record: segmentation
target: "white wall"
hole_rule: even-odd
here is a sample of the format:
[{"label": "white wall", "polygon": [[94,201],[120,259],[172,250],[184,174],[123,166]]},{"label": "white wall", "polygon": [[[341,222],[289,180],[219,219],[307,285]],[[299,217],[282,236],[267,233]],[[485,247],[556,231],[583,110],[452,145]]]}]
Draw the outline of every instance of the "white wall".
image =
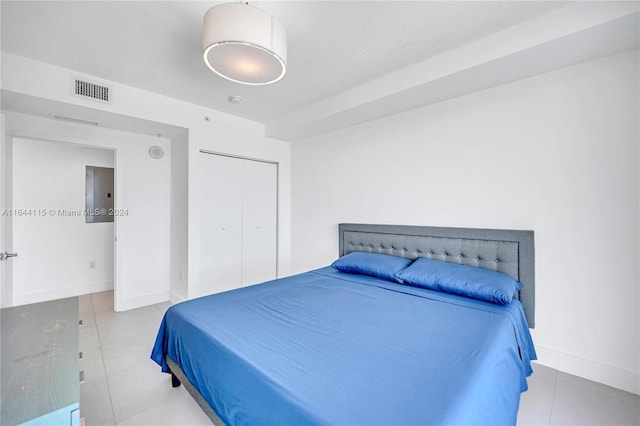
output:
[{"label": "white wall", "polygon": [[11,260],[13,268],[13,304],[17,305],[85,294],[113,289],[114,269],[114,223],[87,223],[82,212],[85,207],[85,166],[114,167],[114,151],[35,139],[13,138],[12,178],[13,188],[12,206],[15,213],[24,212],[13,217],[13,239],[12,250],[18,252],[19,256]]},{"label": "white wall", "polygon": [[348,222],[524,229],[535,230],[536,258],[536,327],[534,337],[541,363],[639,394],[638,374],[639,366],[639,175],[638,51],[633,51],[581,64],[292,144],[292,271],[301,271],[329,264],[337,255],[337,223]]},{"label": "white wall", "polygon": [[[169,299],[170,205],[170,147],[167,139],[89,126],[67,123],[29,115],[7,112],[5,124],[14,141],[13,148],[19,148],[25,141],[16,138],[42,139],[61,143],[52,145],[48,151],[50,159],[57,158],[55,151],[82,151],[81,146],[110,149],[115,153],[115,208],[128,210],[126,215],[116,217],[116,277],[116,298],[120,304],[120,310],[161,302]],[[13,288],[13,304],[28,303],[43,300],[52,294],[39,287],[50,283],[31,284],[17,276]],[[83,253],[67,241],[65,250],[71,250],[78,263],[62,263],[65,268],[74,268],[64,274],[81,274],[88,262]],[[55,292],[55,296],[64,297],[79,293],[77,277],[67,283],[68,288]],[[150,145],[159,145],[166,151],[165,157],[159,160],[152,159],[148,154]],[[32,258],[27,251],[21,251],[19,258],[20,262],[28,263],[28,267],[37,269],[39,258]],[[18,176],[14,176],[13,198],[16,209],[21,196]],[[31,249],[43,256],[49,247],[32,240]],[[66,162],[53,167],[58,175],[68,167]],[[57,229],[51,239],[63,238]],[[15,243],[21,240],[15,234],[13,250],[18,250]],[[47,202],[59,206],[59,201],[51,199]],[[57,218],[55,223],[56,229],[63,222]],[[36,168],[33,173],[40,174],[42,169]],[[49,161],[45,155],[41,162]],[[82,196],[84,193],[84,182],[82,182]],[[23,163],[28,163],[29,159],[25,157]],[[28,155],[34,155],[33,149]]]},{"label": "white wall", "polygon": [[174,303],[186,300],[188,296],[188,211],[186,207],[188,202],[188,132],[185,130],[171,140],[171,266],[170,277],[171,281],[170,292],[170,300]]},{"label": "white wall", "polygon": [[[193,297],[193,290],[198,288],[199,276],[198,272],[201,259],[199,248],[199,199],[194,195],[199,193],[198,155],[200,149],[265,160],[279,163],[278,194],[279,198],[278,235],[278,271],[280,276],[288,275],[290,262],[290,144],[265,137],[263,125],[196,105],[73,71],[4,52],[2,52],[2,89],[4,93],[19,94],[23,103],[41,103],[39,110],[46,110],[45,106],[53,102],[106,114],[111,126],[117,129],[119,125],[136,127],[136,120],[147,130],[156,123],[161,127],[181,129],[187,134],[171,135],[171,146],[182,141],[188,143],[186,163],[170,169],[154,185],[174,185],[174,197],[184,186],[186,169],[187,193],[182,206],[177,202],[169,203],[165,212],[172,211],[178,215],[186,215],[187,221],[181,221],[181,228],[170,237],[170,247],[161,246],[168,253],[180,252],[179,259],[173,258],[166,264],[155,258],[155,272],[162,271],[162,279],[152,285],[155,297],[127,293],[133,291],[126,286],[120,296],[117,288],[123,277],[134,282],[145,277],[146,265],[124,258],[121,269],[118,261],[116,283],[116,309],[127,309],[157,302],[161,294],[175,301],[184,298],[185,285],[173,279],[182,275],[186,281],[186,297]],[[72,76],[108,84],[113,87],[113,99],[110,105],[71,96],[69,87]],[[176,236],[187,227],[186,252]],[[181,170],[180,183],[170,183],[172,170]],[[148,188],[138,187],[131,195],[145,200],[144,192]],[[155,233],[143,224],[141,230],[148,230],[150,244],[156,237]],[[67,130],[62,128],[54,134],[65,139]],[[158,232],[169,232],[170,219]],[[141,252],[140,256],[146,261],[152,260]],[[45,137],[52,130],[44,130]],[[135,156],[143,153],[135,150]],[[166,152],[177,150],[165,148]],[[116,168],[120,165],[117,157]]]}]

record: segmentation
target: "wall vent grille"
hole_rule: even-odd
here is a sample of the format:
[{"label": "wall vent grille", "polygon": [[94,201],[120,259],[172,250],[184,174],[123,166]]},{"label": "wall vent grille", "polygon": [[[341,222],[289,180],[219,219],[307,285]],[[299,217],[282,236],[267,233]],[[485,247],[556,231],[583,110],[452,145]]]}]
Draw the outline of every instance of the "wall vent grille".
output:
[{"label": "wall vent grille", "polygon": [[105,102],[111,102],[111,91],[110,87],[89,82],[78,79],[74,79],[74,94],[79,96],[86,97]]}]

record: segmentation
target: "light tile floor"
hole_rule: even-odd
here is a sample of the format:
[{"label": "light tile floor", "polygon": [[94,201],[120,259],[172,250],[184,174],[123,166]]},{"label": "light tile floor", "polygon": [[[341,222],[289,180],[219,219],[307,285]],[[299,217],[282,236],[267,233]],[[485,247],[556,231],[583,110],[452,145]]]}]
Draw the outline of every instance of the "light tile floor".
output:
[{"label": "light tile floor", "polygon": [[182,425],[211,425],[211,422],[183,387],[172,388],[170,375],[161,373],[160,368],[149,357],[163,314],[170,304],[164,303],[119,313],[113,312],[113,291],[80,296],[80,319],[84,322],[80,327],[80,347],[83,357],[80,361],[80,368],[85,371],[84,381],[80,386],[80,409],[86,425],[143,425],[147,426]]},{"label": "light tile floor", "polygon": [[[142,425],[146,426],[181,425],[211,425],[210,421],[182,386],[172,389],[170,376],[161,373],[159,368],[149,357],[161,319],[170,303],[164,303],[120,313],[113,312],[113,292],[104,292],[80,297],[80,314],[83,324],[80,328],[81,368],[85,373],[85,380],[81,385],[81,416],[85,417],[86,425]],[[640,425],[640,397],[635,395],[576,377],[536,364],[534,373],[528,380],[530,390],[522,394],[517,425]]]}]

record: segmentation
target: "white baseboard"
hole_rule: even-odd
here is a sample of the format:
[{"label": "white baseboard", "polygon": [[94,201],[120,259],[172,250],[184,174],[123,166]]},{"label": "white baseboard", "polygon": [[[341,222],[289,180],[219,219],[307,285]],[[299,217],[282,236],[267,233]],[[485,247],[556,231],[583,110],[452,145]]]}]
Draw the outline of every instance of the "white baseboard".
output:
[{"label": "white baseboard", "polygon": [[173,292],[170,292],[169,296],[169,300],[172,305],[175,304],[182,302],[186,300],[187,299],[180,296],[179,296]]},{"label": "white baseboard", "polygon": [[169,301],[169,291],[163,291],[161,292],[153,293],[126,299],[115,300],[115,304],[114,309],[116,312],[129,310],[142,307],[164,302]]},{"label": "white baseboard", "polygon": [[60,299],[105,291],[113,290],[113,281],[100,281],[102,282],[89,283],[70,287],[58,288],[50,290],[24,294],[15,294],[15,288],[11,306],[16,306],[47,301]]},{"label": "white baseboard", "polygon": [[628,392],[636,394],[640,394],[640,373],[607,364],[579,357],[558,351],[554,349],[536,345],[535,347],[538,357],[538,363],[545,366],[570,374],[613,387]]}]

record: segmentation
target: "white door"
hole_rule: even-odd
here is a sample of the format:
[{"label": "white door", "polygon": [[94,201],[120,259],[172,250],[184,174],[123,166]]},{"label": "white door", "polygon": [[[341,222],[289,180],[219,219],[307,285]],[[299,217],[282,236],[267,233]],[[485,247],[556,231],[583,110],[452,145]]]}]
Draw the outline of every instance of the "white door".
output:
[{"label": "white door", "polygon": [[201,153],[199,166],[200,174],[200,249],[201,259],[200,264],[199,295],[206,295],[240,287],[242,280],[241,272],[242,258],[242,161],[238,159],[211,154]]},{"label": "white door", "polygon": [[[12,253],[13,244],[11,228],[12,227],[11,200],[9,196],[12,181],[11,170],[11,139],[6,137],[5,126],[5,115],[0,113],[0,260],[0,307],[6,307],[13,306],[12,268],[14,260],[13,257],[17,256],[17,253]],[[7,258],[8,255],[12,256]]]},{"label": "white door", "polygon": [[277,164],[247,160],[243,160],[242,217],[243,224],[242,243],[242,285],[249,285],[271,280],[276,278],[277,256]]},{"label": "white door", "polygon": [[[6,219],[5,202],[5,196],[6,192],[5,185],[5,175],[8,165],[6,161],[5,121],[4,113],[0,117],[0,253],[4,254],[5,250],[8,248],[8,241],[5,240],[5,223]],[[11,303],[9,295],[5,288],[5,266],[4,256],[0,256],[3,260],[0,263],[0,307],[10,306]]]},{"label": "white door", "polygon": [[277,278],[277,164],[207,153],[201,153],[200,158],[200,260],[199,295],[212,294]]}]

